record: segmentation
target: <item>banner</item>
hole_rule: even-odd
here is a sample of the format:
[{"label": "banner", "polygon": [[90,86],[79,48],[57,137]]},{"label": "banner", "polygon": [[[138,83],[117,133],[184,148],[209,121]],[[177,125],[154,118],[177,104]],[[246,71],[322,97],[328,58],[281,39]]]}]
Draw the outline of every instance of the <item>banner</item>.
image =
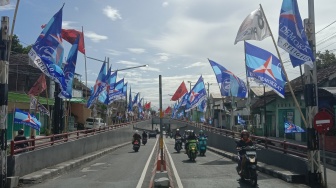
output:
[{"label": "banner", "polygon": [[39,131],[40,130],[41,124],[40,122],[35,116],[21,110],[17,109],[15,109],[14,119],[14,123],[21,124],[28,126]]},{"label": "banner", "polygon": [[124,78],[122,79],[116,83],[114,87],[112,88],[110,88],[108,96],[108,103],[109,105],[115,101],[121,99],[124,95],[123,90],[124,82]]},{"label": "banner", "polygon": [[92,93],[89,99],[88,100],[87,106],[89,109],[95,100],[104,89],[106,85],[106,63],[103,63],[99,73],[95,84],[93,88]]},{"label": "banner", "polygon": [[206,99],[206,92],[202,76],[201,75],[197,82],[194,86],[190,92],[190,93],[188,97],[187,107],[186,111],[189,111],[194,108],[198,106],[202,101]]},{"label": "banner", "polygon": [[266,24],[267,24],[262,12],[260,8],[250,13],[245,19],[241,25],[237,34],[234,44],[236,44],[240,41],[249,40],[255,40],[260,41],[271,35],[271,34]]}]

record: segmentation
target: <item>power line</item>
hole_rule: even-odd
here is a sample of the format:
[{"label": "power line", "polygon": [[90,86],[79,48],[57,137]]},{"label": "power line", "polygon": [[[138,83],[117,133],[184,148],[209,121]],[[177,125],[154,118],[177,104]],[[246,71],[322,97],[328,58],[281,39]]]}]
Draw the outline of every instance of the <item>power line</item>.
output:
[{"label": "power line", "polygon": [[324,30],[325,29],[329,27],[335,23],[336,23],[336,20],[334,21],[328,25],[317,32],[314,34],[317,34]]}]

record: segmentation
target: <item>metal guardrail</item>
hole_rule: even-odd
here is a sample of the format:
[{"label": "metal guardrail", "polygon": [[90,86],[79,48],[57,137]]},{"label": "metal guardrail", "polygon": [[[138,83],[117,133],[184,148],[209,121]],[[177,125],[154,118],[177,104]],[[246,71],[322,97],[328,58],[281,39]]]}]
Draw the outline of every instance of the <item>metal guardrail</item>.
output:
[{"label": "metal guardrail", "polygon": [[[280,151],[285,154],[289,154],[300,157],[307,158],[307,147],[308,146],[291,143],[285,140],[281,141],[282,140],[277,140],[266,137],[251,135],[250,138],[266,149],[271,149],[275,150]],[[182,120],[175,120],[177,121],[189,124],[189,125],[197,127],[207,131],[211,132],[236,139],[240,139],[240,133],[238,132],[232,131],[230,130],[217,128],[215,127],[200,123],[196,123],[188,121]]]},{"label": "metal guardrail", "polygon": [[[118,124],[104,127],[104,128],[95,129],[91,129],[76,131],[64,133],[51,135],[38,138],[34,138],[20,141],[16,141],[12,140],[10,144],[10,155],[13,156],[16,154],[37,149],[41,149],[53,146],[53,145],[60,144],[66,142],[80,139],[88,136],[110,131],[136,123],[144,121],[148,121],[147,120],[143,120],[141,121],[136,121],[125,123]],[[26,144],[27,146],[28,147],[21,148],[15,147],[19,144]]]}]

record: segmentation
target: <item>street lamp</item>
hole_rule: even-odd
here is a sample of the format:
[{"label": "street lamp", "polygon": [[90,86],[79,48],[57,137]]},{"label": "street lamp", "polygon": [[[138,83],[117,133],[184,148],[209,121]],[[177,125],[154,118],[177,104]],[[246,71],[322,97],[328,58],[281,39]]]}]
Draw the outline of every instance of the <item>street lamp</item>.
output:
[{"label": "street lamp", "polygon": [[186,81],[190,84],[190,92],[191,90],[192,83],[196,83],[191,81],[190,81]]}]

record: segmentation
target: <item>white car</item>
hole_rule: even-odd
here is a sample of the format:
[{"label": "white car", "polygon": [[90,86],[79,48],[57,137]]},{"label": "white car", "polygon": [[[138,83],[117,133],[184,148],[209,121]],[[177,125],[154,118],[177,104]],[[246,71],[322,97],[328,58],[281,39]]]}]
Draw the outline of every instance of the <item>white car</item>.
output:
[{"label": "white car", "polygon": [[107,125],[106,124],[102,118],[96,118],[90,117],[86,119],[85,125],[85,129],[96,129],[103,128]]}]

